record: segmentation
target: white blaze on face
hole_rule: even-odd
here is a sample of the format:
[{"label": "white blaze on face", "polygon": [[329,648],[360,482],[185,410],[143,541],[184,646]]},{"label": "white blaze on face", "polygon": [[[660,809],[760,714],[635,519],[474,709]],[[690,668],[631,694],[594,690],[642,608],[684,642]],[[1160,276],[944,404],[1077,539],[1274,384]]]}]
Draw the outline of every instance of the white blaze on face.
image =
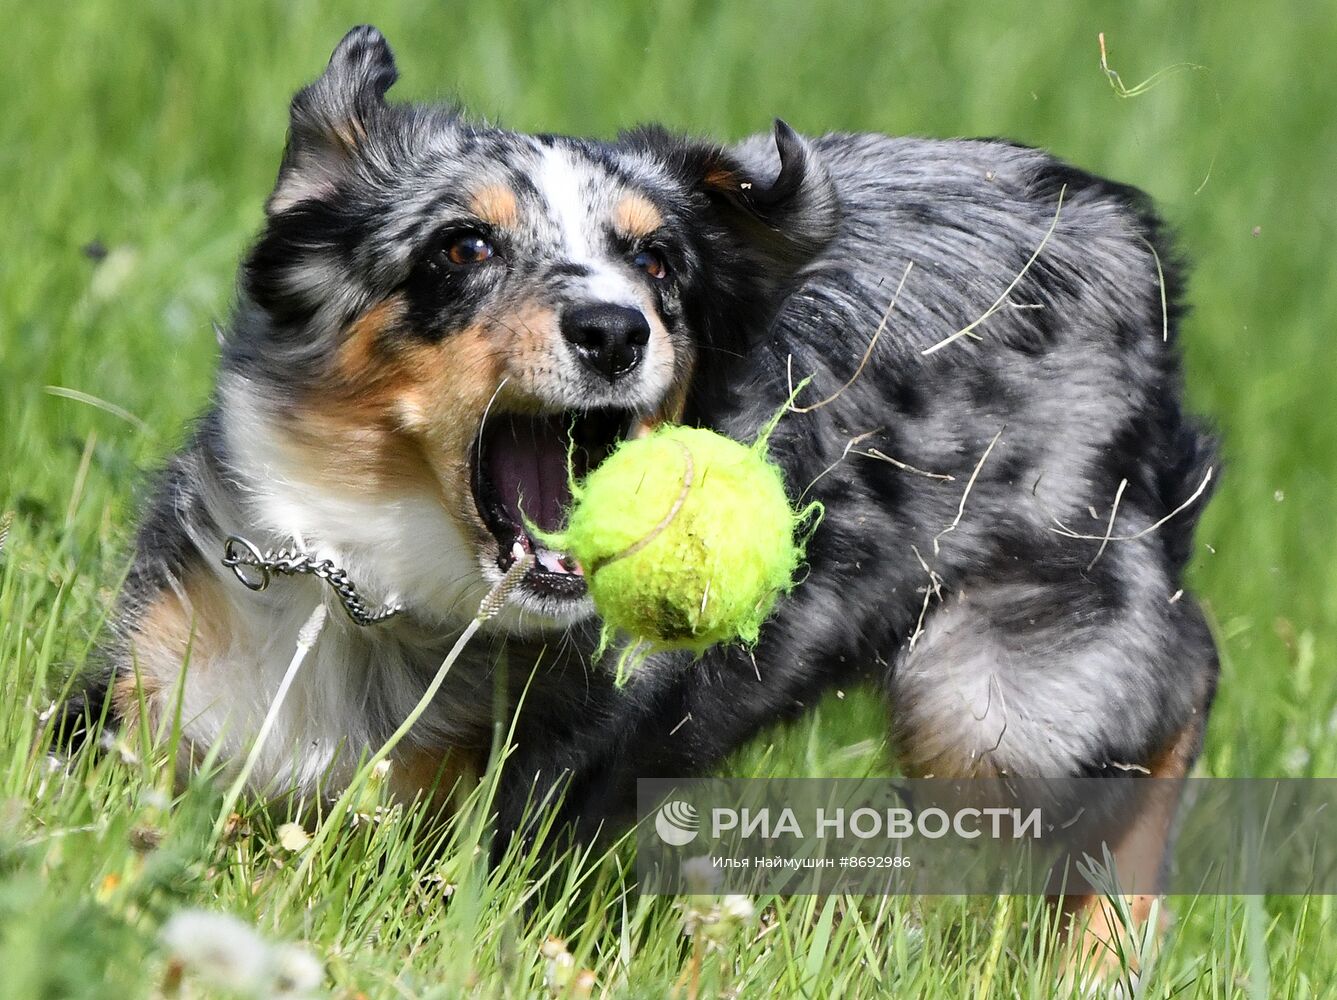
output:
[{"label": "white blaze on face", "polygon": [[543,206],[536,223],[537,234],[554,263],[575,265],[576,274],[563,275],[564,306],[607,304],[639,310],[650,324],[651,333],[642,362],[634,374],[592,396],[582,365],[560,337],[555,339],[552,350],[558,361],[555,374],[564,381],[560,406],[610,405],[649,412],[660,403],[673,384],[675,373],[675,352],[646,279],[610,245],[609,236],[618,202],[628,194],[623,185],[602,167],[573,150],[560,146],[537,146],[531,177]]},{"label": "white blaze on face", "polygon": [[555,227],[557,242],[568,261],[589,269],[584,284],[590,302],[606,303],[641,308],[643,304],[639,291],[624,268],[619,267],[607,258],[603,237],[612,203],[613,182],[594,165],[580,158],[570,150],[557,146],[543,148],[534,180]]},{"label": "white blaze on face", "polygon": [[560,147],[547,147],[543,150],[535,181],[556,226],[561,243],[572,261],[583,262],[590,257],[590,245],[588,229],[590,225],[588,195],[589,171],[578,164],[570,151]]}]

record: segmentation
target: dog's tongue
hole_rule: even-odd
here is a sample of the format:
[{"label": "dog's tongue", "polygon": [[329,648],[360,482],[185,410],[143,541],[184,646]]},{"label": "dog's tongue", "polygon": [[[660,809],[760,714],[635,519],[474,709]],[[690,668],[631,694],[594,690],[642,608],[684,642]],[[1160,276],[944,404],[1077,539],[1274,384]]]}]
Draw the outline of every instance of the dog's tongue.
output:
[{"label": "dog's tongue", "polygon": [[561,529],[571,498],[567,475],[567,433],[559,417],[537,418],[510,415],[488,429],[491,437],[487,451],[489,477],[509,515],[518,524],[523,525],[526,519],[543,531],[555,531]]}]

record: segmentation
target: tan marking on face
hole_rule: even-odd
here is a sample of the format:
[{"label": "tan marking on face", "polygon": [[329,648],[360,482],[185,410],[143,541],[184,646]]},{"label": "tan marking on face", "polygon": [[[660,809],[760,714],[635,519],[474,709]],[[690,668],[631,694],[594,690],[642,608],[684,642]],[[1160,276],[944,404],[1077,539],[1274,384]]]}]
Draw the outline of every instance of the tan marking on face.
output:
[{"label": "tan marking on face", "polygon": [[345,384],[344,389],[363,392],[377,390],[387,373],[381,355],[382,339],[386,332],[396,324],[402,315],[404,304],[398,297],[391,297],[380,302],[351,324],[339,349],[336,364],[337,375]]},{"label": "tan marking on face", "polygon": [[678,378],[674,383],[659,409],[646,421],[651,428],[665,422],[672,423],[681,422],[686,407],[690,375]]},{"label": "tan marking on face", "polygon": [[402,317],[403,303],[395,297],[379,303],[351,325],[338,352],[331,378],[313,395],[300,401],[286,416],[281,428],[286,434],[281,441],[293,466],[308,482],[378,499],[411,489],[439,490],[418,440],[404,431],[395,401],[412,375],[405,358],[386,344],[384,336]]},{"label": "tan marking on face", "polygon": [[613,223],[618,232],[629,238],[642,238],[650,235],[663,225],[663,218],[657,207],[644,196],[635,193],[623,196],[614,208]]},{"label": "tan marking on face", "polygon": [[495,319],[495,328],[507,344],[507,357],[502,375],[509,380],[497,402],[510,409],[524,408],[523,400],[530,399],[542,393],[554,380],[559,358],[561,337],[557,313],[552,308],[532,303],[526,303]]},{"label": "tan marking on face", "polygon": [[[349,325],[328,382],[292,408],[283,424],[292,467],[306,480],[334,490],[355,491],[371,498],[390,500],[409,491],[430,493],[481,550],[495,543],[476,508],[472,494],[470,456],[489,403],[497,413],[532,410],[557,380],[561,338],[556,311],[545,305],[523,303],[504,314],[493,314],[434,343],[393,334],[404,316],[404,301],[392,296]],[[659,411],[646,420],[649,425],[682,417],[691,365],[673,351],[668,332],[649,302],[641,303],[650,324],[657,355],[675,366],[673,385]]]},{"label": "tan marking on face", "polygon": [[518,205],[515,193],[512,189],[502,184],[490,184],[473,193],[469,203],[469,210],[485,223],[501,228],[514,228],[518,221]]},{"label": "tan marking on face", "polygon": [[404,353],[405,375],[395,396],[396,416],[408,434],[417,440],[439,486],[439,496],[457,523],[483,545],[490,537],[475,507],[471,487],[469,457],[485,411],[505,373],[504,343],[490,328],[477,326],[453,333],[437,344],[415,344]]},{"label": "tan marking on face", "polygon": [[[555,317],[549,316],[546,327],[536,312],[507,319],[503,324],[481,323],[446,335],[438,343],[388,336],[402,320],[405,305],[399,298],[384,300],[350,325],[337,355],[332,376],[320,389],[298,403],[283,426],[294,467],[307,480],[338,490],[352,490],[374,498],[391,499],[408,491],[430,492],[479,545],[490,538],[474,506],[470,484],[469,454],[484,411],[502,379],[509,374],[517,385],[525,380],[514,370],[540,355],[538,344],[555,331]],[[517,399],[528,395],[520,388]]]},{"label": "tan marking on face", "polygon": [[[431,353],[441,353],[445,345],[391,344],[387,336],[402,319],[404,303],[396,297],[380,302],[351,325],[340,348],[333,380],[299,407],[291,430],[304,455],[299,467],[311,471],[319,481],[376,496],[434,482],[418,424],[417,407],[411,403],[424,386],[433,382]],[[451,336],[445,342],[463,348],[466,339]],[[435,359],[436,366],[450,368],[446,357]],[[460,362],[464,368],[477,362],[477,358]]]}]

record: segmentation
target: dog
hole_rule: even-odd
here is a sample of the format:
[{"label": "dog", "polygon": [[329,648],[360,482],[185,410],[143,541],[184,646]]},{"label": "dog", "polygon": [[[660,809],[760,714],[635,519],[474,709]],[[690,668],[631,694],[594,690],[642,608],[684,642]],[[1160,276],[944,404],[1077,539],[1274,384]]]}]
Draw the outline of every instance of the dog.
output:
[{"label": "dog", "polygon": [[[393,758],[391,786],[407,798],[473,779],[486,764],[496,716],[516,719],[499,792],[501,830],[520,830],[525,806],[560,790],[560,822],[583,838],[631,820],[636,778],[701,774],[770,723],[795,717],[832,686],[868,682],[886,691],[897,758],[908,774],[942,776],[1184,775],[1198,756],[1219,670],[1211,632],[1181,579],[1214,469],[1215,443],[1181,407],[1181,261],[1145,195],[1001,139],[935,141],[853,133],[804,138],[784,124],[729,147],[642,126],[608,141],[506,131],[444,107],[387,103],[395,62],[381,34],[361,26],[342,39],[323,75],[293,98],[289,135],[261,234],[244,261],[210,406],[163,473],[141,521],[100,683],[115,725],[181,734],[185,770],[210,753],[235,762],[250,748],[314,606],[333,607],[248,779],[256,795],[328,796],[404,720],[484,596],[507,580],[502,603]],[[769,439],[795,498],[821,501],[826,514],[807,545],[805,579],[781,601],[754,651],[721,646],[698,658],[655,656],[618,689],[608,663],[592,660],[597,625],[580,566],[533,535],[560,526],[568,502],[568,433],[578,472],[590,469],[620,439],[669,421],[700,425],[748,442],[808,376]],[[324,574],[284,576],[262,590],[240,585],[238,554],[273,550],[323,566]],[[334,605],[330,576],[388,618],[360,625]],[[1161,825],[1157,817],[1131,817],[1129,838]]]}]

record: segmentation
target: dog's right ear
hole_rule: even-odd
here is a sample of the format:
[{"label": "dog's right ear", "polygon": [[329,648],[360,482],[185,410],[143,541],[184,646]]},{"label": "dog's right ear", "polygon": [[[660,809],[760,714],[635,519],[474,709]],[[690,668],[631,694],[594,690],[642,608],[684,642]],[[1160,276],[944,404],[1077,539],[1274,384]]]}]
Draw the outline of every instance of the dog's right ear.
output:
[{"label": "dog's right ear", "polygon": [[267,211],[271,216],[302,201],[330,194],[365,150],[378,115],[385,109],[384,95],[398,77],[393,55],[383,35],[375,27],[364,25],[350,30],[335,48],[324,75],[297,93],[291,104],[289,135],[276,187],[267,204]]},{"label": "dog's right ear", "polygon": [[778,118],[770,135],[757,136],[729,149],[714,143],[681,138],[655,125],[622,132],[621,142],[629,148],[653,157],[690,190],[707,198],[727,228],[766,254],[782,270],[792,270],[826,245],[836,232],[840,210],[828,170],[813,145]]}]

